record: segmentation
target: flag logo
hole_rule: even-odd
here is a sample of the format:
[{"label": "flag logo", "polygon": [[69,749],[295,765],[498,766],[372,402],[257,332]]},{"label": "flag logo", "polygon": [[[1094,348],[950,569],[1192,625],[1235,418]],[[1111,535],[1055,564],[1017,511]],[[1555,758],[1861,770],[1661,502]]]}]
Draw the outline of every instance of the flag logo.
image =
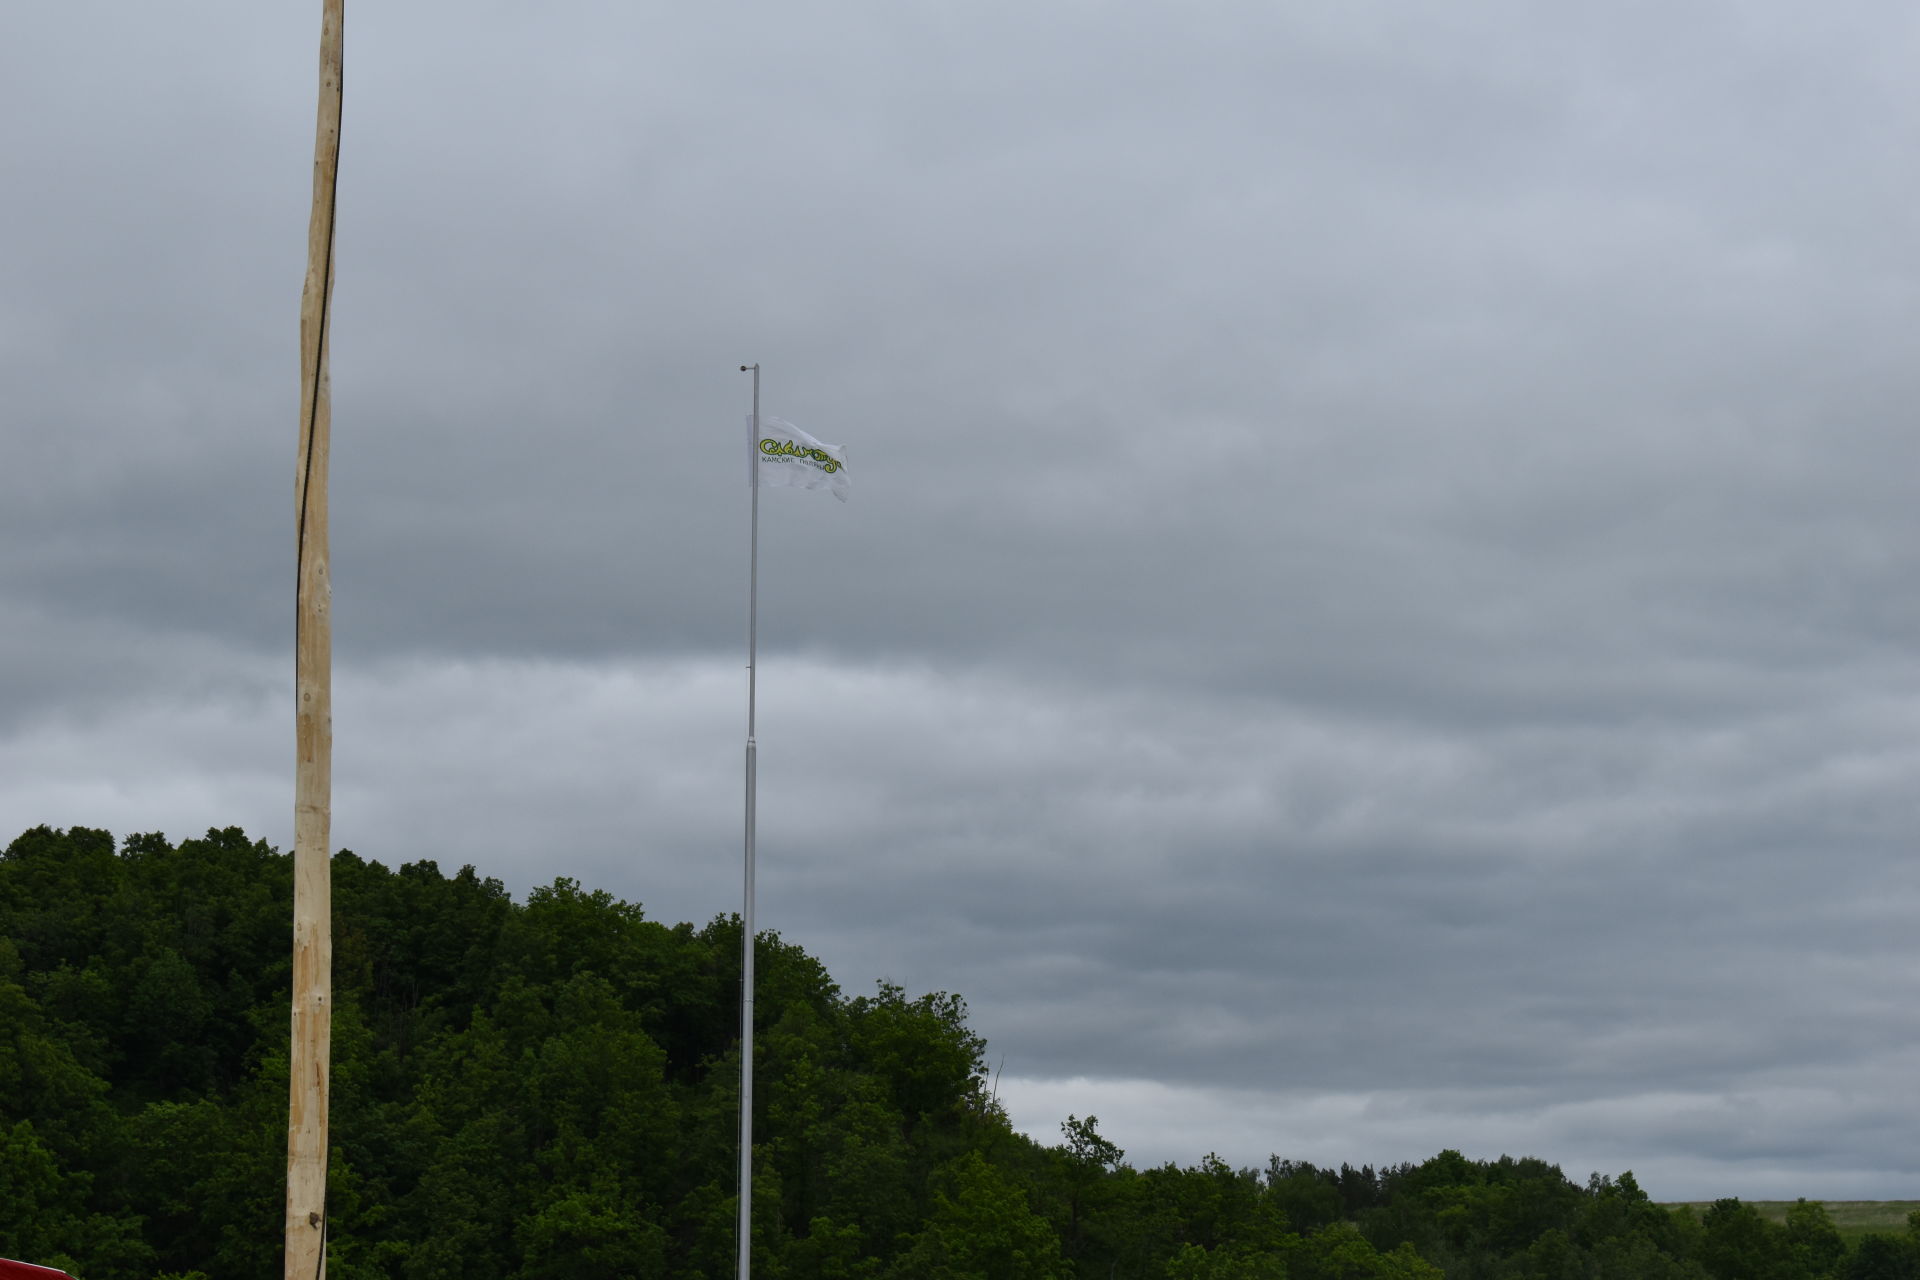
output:
[{"label": "flag logo", "polygon": [[761,418],[760,428],[754,435],[750,466],[757,468],[759,485],[831,490],[836,498],[846,502],[850,488],[845,447],[820,441],[782,418]]},{"label": "flag logo", "polygon": [[840,470],[844,464],[838,459],[833,457],[825,448],[804,446],[793,440],[783,440],[773,437],[766,437],[759,440],[759,452],[766,457],[792,457],[809,459],[830,476]]}]

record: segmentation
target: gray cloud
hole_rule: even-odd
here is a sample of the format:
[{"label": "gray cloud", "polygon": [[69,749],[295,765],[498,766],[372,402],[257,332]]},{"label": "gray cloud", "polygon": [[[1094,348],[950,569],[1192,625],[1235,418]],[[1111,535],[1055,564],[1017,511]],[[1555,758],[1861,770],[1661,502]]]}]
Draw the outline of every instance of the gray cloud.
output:
[{"label": "gray cloud", "polygon": [[[1545,14],[1517,3],[1296,14],[1253,4],[641,9],[577,3],[351,14],[334,362],[339,842],[383,860],[471,861],[520,889],[565,873],[643,901],[655,917],[704,919],[736,901],[745,496],[739,458],[747,360],[767,365],[767,408],[853,450],[853,503],[769,493],[763,505],[763,916],[855,988],[878,976],[966,993],[1005,1068],[1017,1120],[1045,1136],[1064,1111],[1097,1111],[1138,1158],[1418,1159],[1443,1144],[1657,1174],[1673,1194],[1899,1194],[1912,1178],[1904,1080],[1911,1079],[1916,731],[1913,393],[1911,18],[1873,2],[1805,15],[1773,3]],[[0,54],[9,190],[0,278],[0,368],[9,387],[0,485],[0,819],[189,832],[235,822],[285,843],[295,339],[310,156],[314,32],[307,18],[203,0],[181,14],[21,14]]]}]

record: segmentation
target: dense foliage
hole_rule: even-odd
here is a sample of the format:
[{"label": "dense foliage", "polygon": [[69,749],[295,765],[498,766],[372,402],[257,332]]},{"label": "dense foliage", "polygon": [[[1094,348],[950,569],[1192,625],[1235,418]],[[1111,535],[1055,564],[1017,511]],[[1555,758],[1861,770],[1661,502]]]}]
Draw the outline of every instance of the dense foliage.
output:
[{"label": "dense foliage", "polygon": [[[1068,1117],[1057,1147],[1014,1134],[984,1079],[984,1048],[956,995],[911,996],[892,984],[848,999],[813,958],[769,933],[758,948],[755,1267],[766,1280],[1066,1280],[1070,1277],[1153,1280],[1920,1280],[1920,1227],[1848,1246],[1817,1205],[1799,1204],[1781,1225],[1732,1200],[1696,1215],[1651,1205],[1630,1174],[1577,1186],[1539,1160],[1476,1162],[1447,1151],[1418,1166],[1329,1170],[1275,1159],[1265,1171],[1237,1170],[1210,1156],[1191,1167],[1132,1168],[1089,1118]],[[739,921],[666,927],[629,905],[561,878],[515,905],[497,881],[420,862],[393,871],[343,851],[334,861],[336,985],[328,1269],[336,1280],[583,1280],[610,1276],[721,1277],[733,1274]],[[290,859],[230,828],[175,847],[161,837],[36,828],[0,854],[0,1254],[66,1266],[85,1280],[276,1275],[279,1265],[287,1087]]]}]

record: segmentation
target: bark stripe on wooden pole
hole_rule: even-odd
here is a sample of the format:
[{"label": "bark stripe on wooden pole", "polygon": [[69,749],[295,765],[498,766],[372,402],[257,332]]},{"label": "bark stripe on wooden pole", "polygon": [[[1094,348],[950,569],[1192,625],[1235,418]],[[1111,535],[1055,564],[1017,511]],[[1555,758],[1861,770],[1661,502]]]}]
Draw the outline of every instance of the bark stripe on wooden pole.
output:
[{"label": "bark stripe on wooden pole", "polygon": [[293,959],[285,1239],[285,1280],[324,1280],[331,1003],[330,813],[331,803],[331,634],[327,488],[330,444],[329,323],[342,96],[343,0],[323,0],[319,96],[308,253],[300,319],[302,392],[296,483],[297,538],[296,627],[296,738]]}]

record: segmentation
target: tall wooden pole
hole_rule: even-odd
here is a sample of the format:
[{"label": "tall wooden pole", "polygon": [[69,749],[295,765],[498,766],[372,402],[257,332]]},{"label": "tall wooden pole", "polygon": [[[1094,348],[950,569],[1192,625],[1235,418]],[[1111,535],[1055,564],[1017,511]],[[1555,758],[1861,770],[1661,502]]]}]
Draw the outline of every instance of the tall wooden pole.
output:
[{"label": "tall wooden pole", "polygon": [[293,960],[284,1280],[325,1280],[325,1262],[331,1000],[330,816],[331,801],[331,637],[327,491],[330,432],[328,357],[333,264],[335,198],[341,121],[343,0],[323,0],[319,95],[308,262],[300,309],[302,392],[295,494],[298,519],[296,654],[296,743]]}]

